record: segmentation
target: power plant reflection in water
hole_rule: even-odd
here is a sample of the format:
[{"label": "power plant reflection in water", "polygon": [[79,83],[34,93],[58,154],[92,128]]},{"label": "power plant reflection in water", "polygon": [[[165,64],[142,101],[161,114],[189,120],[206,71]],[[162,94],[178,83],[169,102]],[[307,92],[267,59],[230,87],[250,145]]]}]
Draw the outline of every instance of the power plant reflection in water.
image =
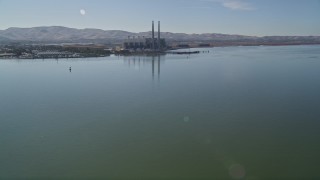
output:
[{"label": "power plant reflection in water", "polygon": [[160,23],[160,21],[158,21],[158,34],[157,38],[155,38],[154,21],[152,21],[152,26],[151,37],[139,36],[128,36],[128,39],[125,40],[123,44],[123,48],[124,50],[128,50],[134,52],[138,51],[161,52],[165,50],[166,50],[166,42],[164,38],[161,38]]},{"label": "power plant reflection in water", "polygon": [[160,56],[160,55],[158,56],[128,56],[124,57],[124,60],[127,65],[128,63],[128,65],[131,69],[132,67],[139,70],[140,69],[145,67],[149,68],[151,67],[152,78],[154,79],[156,73],[159,80],[160,79],[161,69],[161,64],[164,60],[164,56]]}]

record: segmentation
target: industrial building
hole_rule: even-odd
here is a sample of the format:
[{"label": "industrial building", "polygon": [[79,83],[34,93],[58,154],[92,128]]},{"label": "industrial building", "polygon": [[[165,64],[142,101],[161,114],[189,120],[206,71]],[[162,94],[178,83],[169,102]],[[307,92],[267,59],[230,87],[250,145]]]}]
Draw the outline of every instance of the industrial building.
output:
[{"label": "industrial building", "polygon": [[154,26],[154,21],[152,21],[152,37],[150,38],[151,37],[137,36],[139,37],[132,36],[128,36],[128,39],[125,40],[123,44],[123,49],[130,50],[139,51],[156,51],[158,52],[164,50],[166,47],[166,42],[164,38],[161,38],[160,32],[160,21],[158,21],[158,35],[156,39],[155,35]]}]

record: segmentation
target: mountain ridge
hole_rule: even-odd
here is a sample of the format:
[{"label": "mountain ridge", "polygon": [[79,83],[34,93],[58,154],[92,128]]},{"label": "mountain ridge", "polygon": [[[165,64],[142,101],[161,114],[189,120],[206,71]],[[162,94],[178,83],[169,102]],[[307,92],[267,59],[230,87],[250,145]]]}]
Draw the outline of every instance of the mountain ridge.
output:
[{"label": "mountain ridge", "polygon": [[[128,38],[128,36],[140,36],[151,37],[151,31],[143,32],[136,33],[122,30],[106,30],[91,28],[80,29],[72,28],[61,26],[38,26],[40,27],[23,28],[15,27],[11,27],[4,30],[0,30],[0,42],[9,42],[7,41],[20,42],[22,41],[27,42],[66,42],[64,43],[73,42],[83,42],[104,43],[108,42],[111,43],[119,43]],[[205,33],[199,34],[195,33],[191,34],[183,33],[161,32],[161,37],[165,38],[169,42],[207,42],[218,41],[216,42],[233,41],[237,42],[239,41],[254,42],[259,41],[263,42],[282,41],[298,41],[305,42],[320,43],[320,36],[265,36],[261,37],[255,36],[251,36],[232,34],[210,33]]]}]

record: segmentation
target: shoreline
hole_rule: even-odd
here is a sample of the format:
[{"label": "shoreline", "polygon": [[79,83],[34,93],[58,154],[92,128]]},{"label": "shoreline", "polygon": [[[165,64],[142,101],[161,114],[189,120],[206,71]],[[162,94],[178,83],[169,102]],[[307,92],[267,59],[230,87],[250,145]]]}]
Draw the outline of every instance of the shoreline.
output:
[{"label": "shoreline", "polygon": [[236,47],[245,46],[243,47],[250,46],[294,46],[311,45],[320,45],[320,43],[278,43],[280,44],[272,43],[265,43],[249,44],[244,44],[238,43],[240,44],[217,44],[210,46],[191,46],[188,48],[184,47],[178,48],[173,49],[176,50],[181,49],[198,48],[206,48],[223,47]]},{"label": "shoreline", "polygon": [[[80,57],[58,57],[38,58],[21,58],[17,57],[7,58],[0,57],[0,60],[34,60],[55,59],[55,60],[62,59],[91,59],[96,58],[109,57],[113,56],[118,57],[123,56],[121,57],[136,56],[161,56],[169,54],[174,55],[183,55],[200,54],[204,52],[200,51],[190,51],[192,49],[212,49],[216,48],[233,47],[267,47],[288,46],[315,46],[320,45],[320,43],[315,43],[313,44],[310,43],[306,44],[266,44],[252,45],[254,44],[248,45],[222,45],[218,46],[198,47],[197,46],[186,48],[187,47],[175,48],[161,52],[150,52],[144,51],[140,52],[114,53],[109,53],[111,54],[101,56],[101,55],[94,56],[90,56],[84,57],[86,56]],[[188,50],[188,51],[184,51],[181,53],[176,53],[180,51],[178,50]]]}]

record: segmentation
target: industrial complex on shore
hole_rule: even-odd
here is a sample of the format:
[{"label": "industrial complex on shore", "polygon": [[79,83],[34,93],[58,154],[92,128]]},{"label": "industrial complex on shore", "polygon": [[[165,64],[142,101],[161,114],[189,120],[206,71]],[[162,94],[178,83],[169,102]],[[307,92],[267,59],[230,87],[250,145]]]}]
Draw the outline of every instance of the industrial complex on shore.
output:
[{"label": "industrial complex on shore", "polygon": [[140,36],[137,37],[133,36],[132,37],[128,36],[128,39],[124,41],[122,48],[124,48],[121,50],[128,50],[132,52],[140,51],[157,52],[161,52],[165,50],[166,50],[166,42],[164,38],[161,38],[160,21],[158,21],[158,27],[157,38],[155,38],[154,21],[152,21],[152,37],[148,37]]}]

